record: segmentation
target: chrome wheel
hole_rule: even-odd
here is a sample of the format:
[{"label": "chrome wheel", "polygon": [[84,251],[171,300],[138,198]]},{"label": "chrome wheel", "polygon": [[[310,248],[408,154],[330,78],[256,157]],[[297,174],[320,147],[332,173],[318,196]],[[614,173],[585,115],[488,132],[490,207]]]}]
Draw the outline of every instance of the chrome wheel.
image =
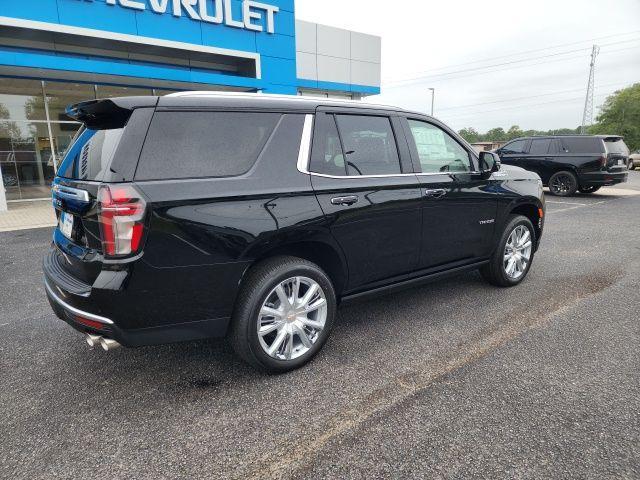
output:
[{"label": "chrome wheel", "polygon": [[319,338],[327,319],[327,301],[324,292],[318,283],[311,278],[297,276],[285,280],[277,285],[267,296],[260,310],[257,325],[257,330],[259,342],[264,351],[271,357],[280,360],[290,360],[300,357],[310,350]]},{"label": "chrome wheel", "polygon": [[532,240],[531,233],[525,225],[518,225],[511,233],[508,238],[505,248],[504,255],[503,267],[508,277],[515,280],[519,279],[523,275],[526,270],[531,258],[532,248]]}]

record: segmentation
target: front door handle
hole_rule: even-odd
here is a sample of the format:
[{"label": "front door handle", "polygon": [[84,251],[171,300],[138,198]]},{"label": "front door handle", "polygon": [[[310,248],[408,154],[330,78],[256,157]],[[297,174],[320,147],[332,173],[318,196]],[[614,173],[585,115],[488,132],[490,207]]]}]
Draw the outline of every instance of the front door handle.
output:
[{"label": "front door handle", "polygon": [[350,206],[358,202],[358,196],[354,195],[348,195],[350,196],[345,196],[335,197],[331,199],[331,204],[334,205],[341,205]]},{"label": "front door handle", "polygon": [[424,192],[424,196],[434,198],[440,198],[444,196],[448,192],[444,189],[425,189]]}]

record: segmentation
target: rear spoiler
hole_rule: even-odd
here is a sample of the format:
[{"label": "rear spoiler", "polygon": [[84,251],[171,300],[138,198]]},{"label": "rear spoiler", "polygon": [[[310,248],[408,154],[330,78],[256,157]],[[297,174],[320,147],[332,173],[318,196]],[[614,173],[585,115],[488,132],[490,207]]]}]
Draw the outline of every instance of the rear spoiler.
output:
[{"label": "rear spoiler", "polygon": [[117,98],[86,101],[68,106],[66,110],[66,115],[82,123],[88,128],[94,130],[123,128],[128,121],[134,109],[148,107],[155,107],[158,101],[158,97],[150,96],[142,97],[123,97]]}]

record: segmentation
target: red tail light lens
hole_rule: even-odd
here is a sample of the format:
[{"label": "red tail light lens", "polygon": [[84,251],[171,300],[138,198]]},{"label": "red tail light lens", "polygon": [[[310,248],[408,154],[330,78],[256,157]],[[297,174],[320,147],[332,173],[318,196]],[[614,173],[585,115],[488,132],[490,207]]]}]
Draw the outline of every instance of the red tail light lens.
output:
[{"label": "red tail light lens", "polygon": [[140,250],[144,229],[144,220],[146,208],[146,203],[139,193],[132,185],[118,185],[110,186],[104,185],[98,189],[98,216],[100,227],[103,252],[106,256],[114,257],[135,254]]},{"label": "red tail light lens", "polygon": [[601,160],[601,164],[602,168],[606,168],[607,166],[608,161],[607,156],[602,156],[600,160]]}]

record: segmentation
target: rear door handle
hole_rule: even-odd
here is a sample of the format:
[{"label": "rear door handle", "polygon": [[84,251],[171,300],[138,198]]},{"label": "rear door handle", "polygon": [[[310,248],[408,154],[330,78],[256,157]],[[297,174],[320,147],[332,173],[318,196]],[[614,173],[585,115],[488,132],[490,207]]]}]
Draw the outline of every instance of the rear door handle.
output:
[{"label": "rear door handle", "polygon": [[440,198],[444,196],[448,192],[444,189],[425,189],[424,192],[424,196],[434,198]]},{"label": "rear door handle", "polygon": [[358,202],[358,196],[354,195],[348,195],[350,196],[345,196],[335,197],[331,199],[331,204],[334,205],[344,205],[349,206],[354,204]]}]

